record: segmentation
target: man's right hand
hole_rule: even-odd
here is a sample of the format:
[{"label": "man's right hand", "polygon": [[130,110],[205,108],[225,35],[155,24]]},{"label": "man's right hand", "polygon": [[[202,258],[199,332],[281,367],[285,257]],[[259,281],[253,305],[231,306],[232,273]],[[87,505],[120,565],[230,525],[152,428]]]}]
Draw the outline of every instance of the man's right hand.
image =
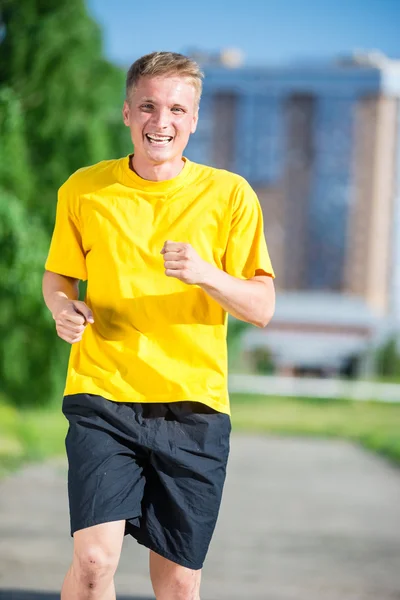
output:
[{"label": "man's right hand", "polygon": [[60,300],[53,315],[56,325],[56,330],[59,337],[65,341],[71,344],[81,341],[83,333],[88,323],[94,323],[94,320],[92,312],[84,302],[65,298]]}]

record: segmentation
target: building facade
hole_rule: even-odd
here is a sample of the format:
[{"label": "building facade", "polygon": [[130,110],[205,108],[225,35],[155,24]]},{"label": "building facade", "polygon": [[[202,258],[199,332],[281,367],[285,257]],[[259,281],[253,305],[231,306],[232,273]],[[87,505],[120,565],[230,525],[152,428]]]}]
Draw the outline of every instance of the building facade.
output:
[{"label": "building facade", "polygon": [[192,160],[237,172],[249,181],[258,194],[263,209],[267,241],[277,275],[276,284],[279,291],[334,292],[360,298],[377,315],[390,315],[400,321],[400,63],[381,57],[366,57],[323,67],[297,67],[282,69],[206,66],[198,129],[187,146],[187,154]]}]

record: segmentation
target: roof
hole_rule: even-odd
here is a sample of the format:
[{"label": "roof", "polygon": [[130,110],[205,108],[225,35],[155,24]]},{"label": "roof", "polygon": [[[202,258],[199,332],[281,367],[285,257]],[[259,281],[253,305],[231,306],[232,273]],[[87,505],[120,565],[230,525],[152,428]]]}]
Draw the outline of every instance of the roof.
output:
[{"label": "roof", "polygon": [[337,62],[323,64],[317,63],[305,65],[297,64],[278,67],[262,66],[244,66],[236,68],[230,68],[223,65],[204,65],[205,76],[204,91],[227,89],[245,93],[254,92],[272,95],[286,95],[296,93],[311,93],[316,95],[333,94],[348,97],[380,93],[400,97],[400,60],[380,59],[380,60]]},{"label": "roof", "polygon": [[339,293],[325,292],[296,291],[277,293],[276,298],[276,308],[272,323],[284,322],[288,323],[344,325],[374,328],[382,322],[383,318],[368,306],[363,298]]},{"label": "roof", "polygon": [[268,347],[276,363],[281,366],[286,365],[308,368],[340,368],[346,360],[365,351],[368,347],[368,340],[355,335],[341,335],[313,333],[306,333],[276,332],[266,329],[265,333],[258,330],[250,330],[244,334],[243,345],[245,349],[251,349],[257,347]]},{"label": "roof", "polygon": [[[377,337],[379,331],[386,328],[386,320],[371,309],[362,298],[337,293],[309,292],[288,292],[277,294],[276,311],[270,325],[264,329],[249,329],[243,336],[244,348],[268,347],[278,365],[288,365],[306,368],[339,368],[350,358],[365,352]],[[286,324],[284,329],[274,328],[274,325]],[[318,330],[318,326],[327,326],[327,331]],[[303,330],[299,330],[299,325],[304,325]]]}]

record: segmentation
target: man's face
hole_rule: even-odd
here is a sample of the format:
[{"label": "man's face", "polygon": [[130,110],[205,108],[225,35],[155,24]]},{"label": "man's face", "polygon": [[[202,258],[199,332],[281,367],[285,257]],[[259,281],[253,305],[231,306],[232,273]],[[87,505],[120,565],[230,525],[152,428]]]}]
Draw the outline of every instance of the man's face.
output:
[{"label": "man's face", "polygon": [[161,77],[144,77],[140,78],[130,97],[129,102],[125,101],[123,109],[124,124],[130,128],[132,141],[134,145],[135,159],[154,165],[181,160],[182,154],[188,142],[190,134],[195,132],[198,118],[198,110],[196,102],[196,90],[190,81],[185,78],[177,76],[163,76]]}]

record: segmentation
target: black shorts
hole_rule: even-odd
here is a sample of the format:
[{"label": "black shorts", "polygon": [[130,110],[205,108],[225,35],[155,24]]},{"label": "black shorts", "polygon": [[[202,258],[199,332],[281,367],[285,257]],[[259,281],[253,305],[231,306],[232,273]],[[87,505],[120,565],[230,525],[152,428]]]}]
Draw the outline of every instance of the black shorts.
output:
[{"label": "black shorts", "polygon": [[97,524],[126,519],[125,533],[133,536],[140,543],[164,557],[180,565],[193,569],[202,567],[217,520],[225,478],[231,426],[229,416],[198,402],[183,401],[167,403],[140,403],[114,402],[92,394],[77,394],[64,397],[63,412],[69,422],[66,444],[69,466],[68,481],[71,533]]}]

